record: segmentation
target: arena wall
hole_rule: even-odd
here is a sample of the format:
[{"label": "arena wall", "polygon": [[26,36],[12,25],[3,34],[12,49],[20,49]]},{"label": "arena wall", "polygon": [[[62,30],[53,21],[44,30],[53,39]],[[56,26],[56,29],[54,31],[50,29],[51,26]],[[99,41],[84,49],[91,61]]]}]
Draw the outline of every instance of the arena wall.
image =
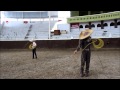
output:
[{"label": "arena wall", "polygon": [[[78,39],[73,39],[75,40],[40,40],[36,41],[38,45],[38,48],[76,48],[78,44]],[[26,41],[0,41],[0,49],[28,49],[28,47],[30,44],[30,42]],[[109,38],[111,39],[107,38],[103,38],[104,43],[104,47],[102,48],[120,48],[120,38]],[[92,46],[91,46],[92,48],[94,47]]]}]

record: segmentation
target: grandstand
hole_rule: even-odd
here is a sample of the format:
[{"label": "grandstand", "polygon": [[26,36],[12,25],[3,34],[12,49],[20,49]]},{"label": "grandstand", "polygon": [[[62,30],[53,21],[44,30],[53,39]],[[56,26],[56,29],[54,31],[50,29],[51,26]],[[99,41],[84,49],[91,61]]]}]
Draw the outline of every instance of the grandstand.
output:
[{"label": "grandstand", "polygon": [[[12,21],[6,22],[4,21],[2,25],[0,26],[2,26],[1,31],[1,40],[9,41],[10,40],[30,40],[31,38],[38,39],[48,39],[49,35],[49,29],[48,25],[49,27],[49,23],[48,21],[40,22],[42,21],[29,22],[25,23],[22,21]],[[51,26],[52,28],[55,23],[55,21],[53,21],[51,22]]]},{"label": "grandstand", "polygon": [[[106,42],[105,45],[107,48],[108,46],[111,47],[117,45],[117,47],[119,46],[118,42],[119,41],[120,37],[120,12],[118,11],[106,13],[97,14],[91,15],[77,16],[73,16],[71,17],[65,13],[62,12],[61,16],[59,15],[58,11],[39,11],[32,12],[34,11],[29,12],[11,11],[4,11],[6,12],[1,11],[1,15],[0,34],[0,39],[1,43],[7,42],[8,41],[12,41],[11,43],[15,41],[21,41],[22,43],[34,38],[36,40],[42,44],[44,39],[47,43],[49,42],[53,42],[60,45],[55,45],[61,47],[61,43],[67,42],[71,43],[68,45],[72,45],[69,47],[74,47],[76,44],[79,38],[79,33],[83,30],[89,28],[94,30],[93,35],[92,33],[92,38],[101,38]],[[56,35],[54,30],[60,30],[60,34]],[[113,41],[115,40],[114,39],[119,40],[117,41]],[[111,45],[108,45],[108,43],[111,43]],[[67,45],[63,45],[66,47],[67,47]],[[49,48],[49,44],[47,44],[48,46]],[[62,17],[65,16],[66,14],[66,17]]]}]

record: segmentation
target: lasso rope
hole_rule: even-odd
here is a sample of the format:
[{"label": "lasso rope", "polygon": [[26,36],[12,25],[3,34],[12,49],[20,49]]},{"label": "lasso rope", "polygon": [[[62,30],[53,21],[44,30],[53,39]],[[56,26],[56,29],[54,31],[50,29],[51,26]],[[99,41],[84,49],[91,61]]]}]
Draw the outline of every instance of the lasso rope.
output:
[{"label": "lasso rope", "polygon": [[[86,47],[90,45],[91,44],[93,44],[94,48],[99,49],[103,47],[104,45],[104,41],[103,40],[99,38],[99,39],[93,40],[92,41],[92,42],[87,45],[86,45],[84,49],[81,50],[84,51]],[[98,59],[102,67],[103,71],[104,71],[104,67],[101,61],[99,56],[97,54],[98,58]],[[94,43],[98,41],[97,40],[99,41],[99,44],[97,45]],[[111,78],[106,75],[106,74],[104,75],[108,78]]]},{"label": "lasso rope", "polygon": [[[104,41],[103,40],[99,38],[99,39],[93,40],[92,41],[92,42],[85,46],[85,48],[81,51],[84,51],[88,45],[89,46],[91,44],[93,44],[94,48],[99,49],[103,47],[104,45]],[[32,49],[32,44],[30,44],[29,47],[29,49]],[[99,44],[97,45],[94,43],[98,41],[97,40],[99,41]]]},{"label": "lasso rope", "polygon": [[[99,39],[94,40],[92,40],[92,42],[87,45],[86,45],[84,49],[81,50],[84,51],[88,45],[89,46],[91,44],[93,44],[94,48],[99,49],[103,47],[104,45],[104,41],[103,40],[99,38]],[[94,43],[98,41],[97,40],[99,41],[99,44],[97,45]]]},{"label": "lasso rope", "polygon": [[[83,51],[87,48],[86,47],[90,45],[91,44],[93,44],[94,48],[99,49],[103,47],[104,45],[104,41],[103,40],[99,38],[100,39],[92,40],[92,42],[85,46],[85,48],[81,50]],[[102,67],[103,71],[104,69],[104,67],[101,61],[99,55],[98,58]],[[30,44],[29,47],[29,49],[32,49],[32,44]],[[73,55],[72,55],[67,58],[69,58],[73,57]],[[96,42],[99,41],[99,43],[97,44],[94,43]],[[105,76],[109,78],[106,74]]]},{"label": "lasso rope", "polygon": [[[101,39],[96,39],[96,40],[92,40],[92,42],[85,46],[85,48],[79,51],[83,52],[86,48],[88,46],[91,44],[93,44],[94,48],[100,49],[101,48],[104,46],[104,41]],[[95,42],[98,42],[96,41],[99,40],[99,44],[97,45],[96,46]],[[70,57],[74,56],[74,54],[72,55],[67,58],[72,58]]]},{"label": "lasso rope", "polygon": [[[104,45],[104,41],[103,40],[99,38],[100,39],[95,40],[92,40],[92,41],[94,48],[99,49],[103,47]],[[99,44],[97,45],[94,43],[98,40],[99,42]]]},{"label": "lasso rope", "polygon": [[30,44],[29,47],[29,49],[33,49],[32,46],[32,44]]}]

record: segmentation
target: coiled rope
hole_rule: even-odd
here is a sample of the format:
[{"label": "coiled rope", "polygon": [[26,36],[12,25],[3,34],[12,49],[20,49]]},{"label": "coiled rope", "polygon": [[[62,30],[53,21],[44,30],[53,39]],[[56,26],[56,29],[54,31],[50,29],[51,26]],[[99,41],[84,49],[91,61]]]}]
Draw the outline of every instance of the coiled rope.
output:
[{"label": "coiled rope", "polygon": [[[92,42],[87,45],[86,46],[84,49],[81,50],[84,51],[87,46],[91,44],[93,44],[94,48],[99,49],[103,47],[104,45],[104,41],[103,40],[99,38],[100,39],[92,40]],[[102,68],[104,72],[104,67],[101,60],[100,59],[99,55],[97,55],[98,57],[98,59],[102,67]],[[110,78],[110,77],[105,74],[106,77],[109,78]],[[99,41],[99,43],[97,44],[94,43],[96,42]]]},{"label": "coiled rope", "polygon": [[[95,40],[91,40],[93,41],[87,45],[86,45],[84,49],[81,50],[84,51],[86,47],[90,45],[91,44],[93,44],[94,48],[99,49],[103,47],[104,45],[104,41],[101,39],[99,38]],[[99,43],[97,44],[94,43],[96,42],[99,41]]]},{"label": "coiled rope", "polygon": [[29,47],[29,49],[33,49],[32,46],[32,44],[30,44]]},{"label": "coiled rope", "polygon": [[[101,39],[99,38],[95,40],[91,40],[93,41],[87,45],[86,46],[82,51],[88,46],[91,44],[93,44],[94,48],[99,49],[103,47],[104,45],[104,41]],[[32,44],[30,44],[29,47],[29,49],[33,49],[32,46]],[[99,43],[97,44],[94,43],[96,42],[99,41]]]},{"label": "coiled rope", "polygon": [[[103,47],[104,45],[104,41],[103,40],[99,38],[99,39],[93,40],[92,39],[92,43],[94,47],[94,48],[99,49]],[[99,41],[99,44],[96,45],[95,42],[97,42],[97,40]]]}]

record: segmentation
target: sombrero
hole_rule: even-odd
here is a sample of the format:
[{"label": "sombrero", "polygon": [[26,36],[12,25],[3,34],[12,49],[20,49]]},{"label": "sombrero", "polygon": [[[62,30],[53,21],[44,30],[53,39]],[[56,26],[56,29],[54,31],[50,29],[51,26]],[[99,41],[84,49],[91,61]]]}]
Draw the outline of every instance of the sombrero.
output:
[{"label": "sombrero", "polygon": [[85,29],[87,30],[82,31],[79,36],[79,39],[84,39],[90,36],[93,32],[93,30],[89,29]]},{"label": "sombrero", "polygon": [[33,39],[29,40],[31,42],[37,41]]}]

